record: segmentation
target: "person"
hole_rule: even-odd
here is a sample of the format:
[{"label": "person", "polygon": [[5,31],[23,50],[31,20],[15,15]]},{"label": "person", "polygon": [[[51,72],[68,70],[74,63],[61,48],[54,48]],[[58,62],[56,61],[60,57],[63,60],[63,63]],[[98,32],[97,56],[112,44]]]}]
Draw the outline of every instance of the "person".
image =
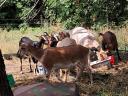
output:
[{"label": "person", "polygon": [[1,50],[0,48],[0,96],[14,96],[10,86],[9,83],[9,81],[8,81],[6,72],[5,67],[4,61]]}]

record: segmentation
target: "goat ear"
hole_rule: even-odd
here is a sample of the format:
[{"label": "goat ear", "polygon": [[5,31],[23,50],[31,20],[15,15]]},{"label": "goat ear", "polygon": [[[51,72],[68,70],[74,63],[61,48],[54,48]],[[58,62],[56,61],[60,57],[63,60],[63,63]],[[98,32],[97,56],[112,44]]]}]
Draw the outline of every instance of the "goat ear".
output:
[{"label": "goat ear", "polygon": [[99,33],[98,32],[99,36],[103,36],[103,33]]}]

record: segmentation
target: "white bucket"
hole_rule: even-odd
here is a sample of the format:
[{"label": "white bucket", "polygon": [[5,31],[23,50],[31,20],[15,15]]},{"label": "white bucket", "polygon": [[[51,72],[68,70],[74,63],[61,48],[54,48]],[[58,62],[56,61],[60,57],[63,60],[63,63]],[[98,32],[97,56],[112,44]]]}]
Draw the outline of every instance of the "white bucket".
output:
[{"label": "white bucket", "polygon": [[37,67],[39,72],[39,75],[46,75],[47,73],[47,69],[43,66],[41,65]]}]

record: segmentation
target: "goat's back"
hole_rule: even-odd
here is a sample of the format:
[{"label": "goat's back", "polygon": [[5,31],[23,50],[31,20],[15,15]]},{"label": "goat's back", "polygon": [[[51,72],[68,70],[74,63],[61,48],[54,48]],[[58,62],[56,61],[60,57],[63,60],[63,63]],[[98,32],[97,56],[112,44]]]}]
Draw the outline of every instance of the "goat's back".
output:
[{"label": "goat's back", "polygon": [[57,47],[61,47],[73,45],[76,45],[76,41],[75,40],[68,37],[67,37],[62,40],[58,42]]},{"label": "goat's back", "polygon": [[70,33],[70,37],[76,41],[76,43],[89,48],[96,47],[94,48],[99,48],[100,46],[98,42],[97,42],[95,37],[93,33],[86,29],[82,27],[77,27],[71,30],[73,31]]},{"label": "goat's back", "polygon": [[45,49],[42,63],[45,64],[57,64],[59,63],[63,64],[61,63],[66,64],[73,63],[77,61],[81,61],[82,59],[83,63],[86,58],[86,63],[88,59],[89,49],[80,45],[72,45],[70,46],[61,47],[55,48],[49,48]]}]

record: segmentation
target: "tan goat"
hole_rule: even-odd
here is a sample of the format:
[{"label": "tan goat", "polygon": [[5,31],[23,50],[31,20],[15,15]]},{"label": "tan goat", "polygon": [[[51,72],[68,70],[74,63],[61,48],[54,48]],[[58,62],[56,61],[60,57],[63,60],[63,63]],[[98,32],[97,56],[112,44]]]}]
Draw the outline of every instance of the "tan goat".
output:
[{"label": "tan goat", "polygon": [[[70,67],[74,66],[78,68],[80,70],[78,71],[77,72],[76,80],[78,80],[78,79],[83,71],[84,71],[85,68],[90,70],[89,73],[91,73],[89,61],[89,49],[80,45],[75,45],[63,47],[53,48],[48,48],[44,49],[40,48],[37,48],[33,46],[33,41],[27,37],[22,37],[27,39],[25,40],[21,43],[20,49],[24,51],[25,52],[27,51],[28,52],[34,57],[41,63],[43,64],[48,71],[47,78],[48,76],[48,80],[49,79],[52,68],[53,69],[57,71],[62,68],[62,69],[65,68],[70,69]],[[93,77],[91,75],[89,76]],[[92,77],[91,79],[92,82]]]}]

